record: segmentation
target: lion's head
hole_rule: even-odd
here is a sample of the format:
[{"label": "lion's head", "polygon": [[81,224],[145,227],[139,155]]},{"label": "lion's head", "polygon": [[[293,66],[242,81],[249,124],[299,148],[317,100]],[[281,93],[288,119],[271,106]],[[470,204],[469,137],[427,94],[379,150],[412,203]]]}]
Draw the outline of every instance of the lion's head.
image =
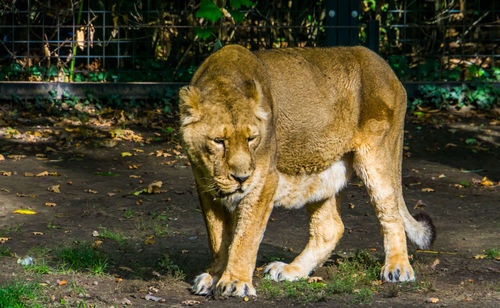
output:
[{"label": "lion's head", "polygon": [[259,164],[262,156],[269,155],[269,145],[272,134],[270,129],[272,113],[269,104],[264,103],[264,97],[261,85],[253,79],[236,81],[223,77],[217,77],[210,80],[182,88],[179,93],[181,118],[181,131],[188,154],[195,170],[201,173],[198,179],[200,191],[210,192],[215,198],[219,198],[232,207],[244,197],[259,182],[261,174]]}]

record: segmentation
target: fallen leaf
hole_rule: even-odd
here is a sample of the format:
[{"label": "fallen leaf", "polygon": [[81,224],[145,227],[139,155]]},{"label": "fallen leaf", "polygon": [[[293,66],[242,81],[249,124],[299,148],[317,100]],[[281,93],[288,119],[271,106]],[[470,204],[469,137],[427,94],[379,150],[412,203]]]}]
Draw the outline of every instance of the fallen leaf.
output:
[{"label": "fallen leaf", "polygon": [[314,276],[310,277],[307,281],[307,283],[311,284],[312,283],[319,283],[323,282],[323,278],[318,276]]},{"label": "fallen leaf", "polygon": [[60,190],[60,185],[58,184],[56,185],[50,186],[48,187],[48,191],[55,192],[53,193],[58,193],[62,192]]},{"label": "fallen leaf", "polygon": [[31,214],[36,214],[36,212],[35,211],[29,210],[20,209],[18,210],[13,211],[13,213],[24,214],[33,215]]},{"label": "fallen leaf", "polygon": [[149,245],[153,245],[155,244],[155,240],[153,239],[146,239],[144,242],[144,243]]},{"label": "fallen leaf", "polygon": [[445,174],[441,174],[437,177],[441,179],[442,178],[446,178],[446,175]]},{"label": "fallen leaf", "polygon": [[56,203],[52,202],[45,202],[44,205],[50,207],[55,207],[56,205]]},{"label": "fallen leaf", "polygon": [[117,194],[113,192],[109,192],[106,194],[110,197],[114,196],[115,195]]},{"label": "fallen leaf", "polygon": [[431,269],[434,270],[435,270],[436,266],[440,264],[440,261],[437,257],[433,262],[431,266]]},{"label": "fallen leaf", "polygon": [[144,150],[136,148],[133,148],[134,151],[142,153],[143,151],[144,153]]},{"label": "fallen leaf", "polygon": [[123,157],[133,156],[133,154],[129,152],[122,152],[121,155]]},{"label": "fallen leaf", "polygon": [[129,175],[129,178],[141,178],[141,176],[139,175]]},{"label": "fallen leaf", "polygon": [[249,300],[249,297],[247,296],[246,296],[242,299],[246,302],[250,301]]},{"label": "fallen leaf", "polygon": [[438,303],[439,301],[439,299],[434,297],[430,297],[432,298],[427,298],[426,301],[428,303]]},{"label": "fallen leaf", "polygon": [[6,160],[5,159],[5,158],[1,153],[0,155],[0,161]]},{"label": "fallen leaf", "polygon": [[117,284],[118,283],[122,282],[123,279],[119,277],[119,278],[116,279]]},{"label": "fallen leaf", "polygon": [[131,267],[122,266],[117,267],[121,270],[131,272],[133,272],[133,269],[129,268]]},{"label": "fallen leaf", "polygon": [[421,200],[418,200],[415,205],[414,208],[415,209],[421,209],[427,206],[427,204]]},{"label": "fallen leaf", "polygon": [[35,175],[38,177],[42,177],[50,175],[49,174],[49,172],[48,171],[45,171],[41,172]]},{"label": "fallen leaf", "polygon": [[349,209],[354,209],[355,207],[356,206],[352,203],[349,203],[348,206]]},{"label": "fallen leaf", "polygon": [[103,241],[101,240],[97,240],[93,242],[92,245],[94,248],[100,247],[103,243]]},{"label": "fallen leaf", "polygon": [[462,301],[467,302],[473,301],[472,300],[472,299],[468,297],[464,297],[462,300]]},{"label": "fallen leaf", "polygon": [[148,185],[147,191],[149,194],[156,193],[154,194],[160,193],[160,189],[162,186],[162,181],[155,181]]},{"label": "fallen leaf", "polygon": [[8,171],[0,171],[0,175],[5,176],[11,176],[12,174],[12,172]]},{"label": "fallen leaf", "polygon": [[95,229],[92,233],[92,236],[95,237],[99,237],[100,235],[98,231],[96,230]]},{"label": "fallen leaf", "polygon": [[436,191],[432,188],[422,188],[422,190],[420,191],[425,192],[432,192]]},{"label": "fallen leaf", "polygon": [[42,232],[35,231],[34,230],[33,235],[44,235],[44,233]]},{"label": "fallen leaf", "polygon": [[201,302],[197,300],[185,300],[181,302],[182,305],[187,306],[193,306],[201,304]]},{"label": "fallen leaf", "polygon": [[57,282],[58,286],[66,285],[67,283],[67,281],[63,280],[59,280],[58,278]]},{"label": "fallen leaf", "polygon": [[33,173],[29,172],[25,172],[24,175],[26,177],[31,177],[35,176]]},{"label": "fallen leaf", "polygon": [[474,258],[475,259],[483,259],[487,257],[487,255],[483,254],[477,254],[479,255],[475,255]]},{"label": "fallen leaf", "polygon": [[98,191],[90,189],[85,189],[87,190],[83,190],[87,193],[97,194],[98,192]]},{"label": "fallen leaf", "polygon": [[133,165],[129,165],[128,168],[128,169],[133,170],[137,169],[137,167],[138,169],[140,165],[134,164]]},{"label": "fallen leaf", "polygon": [[484,177],[481,181],[480,185],[483,186],[493,186],[496,184],[490,180],[486,177]]},{"label": "fallen leaf", "polygon": [[0,244],[3,244],[9,240],[9,238],[5,237],[0,237]]}]

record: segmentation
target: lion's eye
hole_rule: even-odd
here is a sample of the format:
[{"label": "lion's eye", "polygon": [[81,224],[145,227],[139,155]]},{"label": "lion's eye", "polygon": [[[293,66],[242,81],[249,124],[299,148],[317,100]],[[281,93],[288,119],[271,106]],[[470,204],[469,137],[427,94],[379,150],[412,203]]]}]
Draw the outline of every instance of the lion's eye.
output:
[{"label": "lion's eye", "polygon": [[222,138],[215,138],[214,137],[213,142],[220,145],[224,145],[225,144],[225,140]]},{"label": "lion's eye", "polygon": [[248,142],[251,142],[255,140],[258,136],[259,135],[255,135],[247,138]]}]

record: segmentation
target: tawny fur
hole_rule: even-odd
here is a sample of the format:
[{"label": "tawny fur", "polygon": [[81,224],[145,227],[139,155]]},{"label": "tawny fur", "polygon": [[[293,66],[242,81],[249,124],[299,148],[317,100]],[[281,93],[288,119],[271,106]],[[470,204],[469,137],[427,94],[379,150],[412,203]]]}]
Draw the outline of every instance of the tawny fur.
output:
[{"label": "tawny fur", "polygon": [[328,257],[344,231],[339,211],[340,200],[338,193],[346,184],[353,169],[364,180],[382,228],[386,259],[380,278],[389,281],[414,280],[414,273],[408,259],[405,230],[410,239],[422,247],[428,246],[433,238],[432,223],[426,220],[417,221],[409,213],[403,200],[401,184],[401,167],[404,113],[406,109],[406,92],[390,68],[379,56],[363,47],[285,49],[251,52],[241,46],[225,46],[210,56],[195,73],[190,86],[180,89],[181,130],[185,146],[192,164],[209,237],[209,244],[213,258],[211,266],[195,280],[193,291],[198,294],[211,293],[236,296],[255,295],[252,279],[258,248],[273,206],[297,207],[306,205],[310,218],[310,239],[303,252],[290,264],[272,263],[266,268],[274,280],[292,280],[305,277]]}]

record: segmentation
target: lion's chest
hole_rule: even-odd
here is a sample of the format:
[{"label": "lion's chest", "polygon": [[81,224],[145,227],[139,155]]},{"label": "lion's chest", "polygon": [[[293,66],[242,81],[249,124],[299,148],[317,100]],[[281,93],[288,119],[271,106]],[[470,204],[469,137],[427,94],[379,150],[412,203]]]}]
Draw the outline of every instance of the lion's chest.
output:
[{"label": "lion's chest", "polygon": [[301,207],[308,203],[324,200],[334,196],[338,192],[346,185],[350,172],[345,161],[341,160],[334,163],[327,169],[320,173],[308,175],[292,176],[281,173],[279,175],[279,182],[274,201],[275,206],[282,206],[288,208],[296,208]]}]

